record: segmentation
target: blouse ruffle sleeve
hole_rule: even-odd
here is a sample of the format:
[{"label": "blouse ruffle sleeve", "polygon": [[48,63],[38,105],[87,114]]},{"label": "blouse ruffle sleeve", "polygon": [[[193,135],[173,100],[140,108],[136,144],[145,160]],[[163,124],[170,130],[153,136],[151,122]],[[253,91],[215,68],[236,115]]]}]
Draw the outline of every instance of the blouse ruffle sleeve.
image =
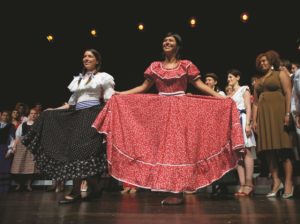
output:
[{"label": "blouse ruffle sleeve", "polygon": [[149,67],[145,70],[144,74],[144,78],[147,79],[153,80],[155,75],[154,71],[155,69],[159,64],[159,62],[152,62]]},{"label": "blouse ruffle sleeve", "polygon": [[246,91],[250,91],[250,88],[246,85],[241,87],[241,89],[242,87],[241,92],[242,97]]},{"label": "blouse ruffle sleeve", "polygon": [[187,60],[182,60],[182,62],[185,66],[187,71],[188,78],[190,82],[194,81],[202,76],[200,76],[200,71],[197,67],[197,66],[192,63],[191,61]]},{"label": "blouse ruffle sleeve", "polygon": [[78,83],[80,78],[82,78],[80,74],[79,76],[74,76],[73,80],[71,82],[68,86],[68,88],[71,92],[75,92],[78,88]]},{"label": "blouse ruffle sleeve", "polygon": [[77,95],[76,91],[78,88],[78,83],[80,78],[82,78],[80,73],[80,75],[76,76],[74,76],[73,80],[71,82],[68,87],[68,88],[72,93],[73,91],[73,93],[69,99],[68,102],[69,105],[76,105],[77,101]]},{"label": "blouse ruffle sleeve", "polygon": [[115,92],[114,89],[115,84],[114,79],[112,76],[107,73],[102,73],[103,77],[102,82],[103,95],[104,101],[108,101],[114,93]]},{"label": "blouse ruffle sleeve", "polygon": [[76,92],[74,92],[69,99],[68,102],[69,105],[76,105],[77,100],[77,96]]}]

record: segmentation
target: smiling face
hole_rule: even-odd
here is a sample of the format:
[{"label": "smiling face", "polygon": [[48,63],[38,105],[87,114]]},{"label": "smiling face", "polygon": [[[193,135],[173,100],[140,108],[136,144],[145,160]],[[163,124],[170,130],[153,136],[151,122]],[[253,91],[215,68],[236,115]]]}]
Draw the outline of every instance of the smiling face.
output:
[{"label": "smiling face", "polygon": [[99,63],[94,54],[90,51],[85,51],[84,55],[83,56],[83,60],[82,58],[83,64],[84,66],[87,71],[92,71],[96,70],[96,68],[98,64]]},{"label": "smiling face", "polygon": [[229,72],[227,80],[228,84],[229,85],[234,87],[234,86],[238,84],[240,78],[238,75],[237,77],[230,73]]},{"label": "smiling face", "polygon": [[270,70],[272,66],[266,56],[262,56],[259,60],[259,66],[262,71],[266,72]]},{"label": "smiling face", "polygon": [[214,89],[217,83],[217,81],[211,77],[206,77],[205,80],[205,84],[211,88],[212,89]]},{"label": "smiling face", "polygon": [[178,47],[177,42],[175,38],[175,37],[172,36],[168,36],[164,38],[162,45],[163,51],[165,55],[172,55],[173,53],[175,56],[178,52]]}]

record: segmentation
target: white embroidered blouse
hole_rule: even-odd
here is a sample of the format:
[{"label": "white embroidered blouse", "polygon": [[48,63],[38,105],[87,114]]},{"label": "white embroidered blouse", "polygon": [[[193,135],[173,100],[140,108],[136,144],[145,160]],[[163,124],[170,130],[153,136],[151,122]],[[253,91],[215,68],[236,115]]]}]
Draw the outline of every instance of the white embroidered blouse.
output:
[{"label": "white embroidered blouse", "polygon": [[[107,73],[103,72],[99,72],[94,75],[91,73],[87,73],[84,75],[80,74],[79,76],[75,76],[71,83],[70,83],[68,87],[71,92],[73,93],[70,98],[68,102],[71,105],[75,105],[78,103],[85,101],[90,101],[97,100],[99,101],[103,97],[104,101],[108,101],[113,94],[114,92],[114,85],[115,85],[113,77]],[[91,81],[88,81],[90,77],[91,77]]]}]

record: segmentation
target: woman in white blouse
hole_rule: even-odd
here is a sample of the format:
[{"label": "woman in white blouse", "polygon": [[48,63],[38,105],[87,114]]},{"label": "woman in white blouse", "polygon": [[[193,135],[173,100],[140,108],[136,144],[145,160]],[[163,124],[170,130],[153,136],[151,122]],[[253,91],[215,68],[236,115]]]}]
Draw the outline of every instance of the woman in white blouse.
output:
[{"label": "woman in white blouse", "polygon": [[255,138],[251,128],[251,113],[250,90],[248,86],[240,86],[239,83],[241,76],[241,72],[236,69],[231,69],[226,73],[228,73],[227,78],[228,85],[232,86],[233,90],[232,94],[229,96],[236,102],[237,108],[240,113],[240,119],[242,127],[245,146],[238,165],[237,168],[240,184],[240,188],[235,194],[235,196],[249,196],[254,193],[253,178],[254,162],[254,158],[252,152],[256,146]]},{"label": "woman in white blouse", "polygon": [[73,179],[73,188],[70,194],[65,196],[65,198],[58,203],[62,204],[66,204],[74,202],[81,199],[80,186],[82,180],[86,179],[90,188],[91,192],[86,199],[90,199],[100,195],[100,191],[98,188],[98,178],[106,169],[106,154],[102,139],[94,128],[91,127],[93,121],[104,106],[104,102],[110,99],[114,92],[114,80],[112,76],[104,72],[100,72],[101,64],[101,56],[97,50],[91,49],[85,51],[82,59],[83,65],[82,73],[75,77],[68,87],[72,94],[68,102],[63,106],[53,109],[48,109],[42,113],[30,132],[25,137],[23,142],[34,154],[38,169],[52,179],[58,181]]}]

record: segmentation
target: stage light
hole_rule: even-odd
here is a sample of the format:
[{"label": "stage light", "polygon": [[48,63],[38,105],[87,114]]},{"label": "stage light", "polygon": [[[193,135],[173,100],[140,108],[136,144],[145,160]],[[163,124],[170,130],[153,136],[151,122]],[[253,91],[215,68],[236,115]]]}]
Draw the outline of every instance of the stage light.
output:
[{"label": "stage light", "polygon": [[97,37],[97,33],[96,29],[92,29],[90,32],[90,33],[93,37]]},{"label": "stage light", "polygon": [[244,23],[248,22],[249,18],[249,14],[247,12],[243,12],[240,17],[241,21]]},{"label": "stage light", "polygon": [[49,42],[53,42],[54,40],[54,36],[52,35],[47,35],[46,38],[48,41]]},{"label": "stage light", "polygon": [[138,25],[138,29],[139,31],[143,31],[144,29],[144,24],[143,23],[139,23]]},{"label": "stage light", "polygon": [[190,26],[190,27],[194,28],[196,26],[197,22],[196,18],[192,17],[189,22]]}]

